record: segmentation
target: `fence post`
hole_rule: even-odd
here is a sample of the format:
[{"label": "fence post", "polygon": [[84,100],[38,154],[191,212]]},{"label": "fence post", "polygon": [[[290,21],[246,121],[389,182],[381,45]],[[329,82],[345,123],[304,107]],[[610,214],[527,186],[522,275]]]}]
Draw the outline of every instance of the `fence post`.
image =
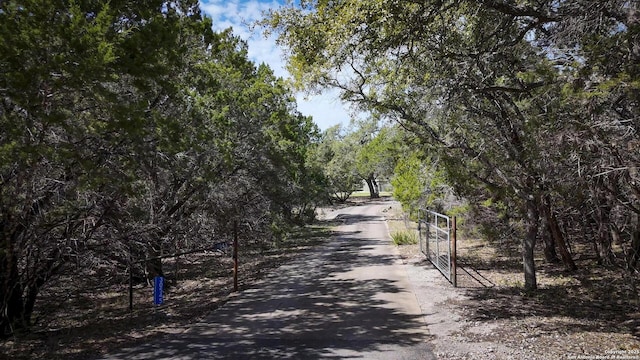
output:
[{"label": "fence post", "polygon": [[421,223],[420,219],[418,214],[418,231],[419,249],[422,253],[423,251],[423,245],[422,234]]},{"label": "fence post", "polygon": [[426,252],[425,254],[430,261],[430,255],[430,235],[431,227],[429,219],[429,214],[426,210],[424,214],[424,215],[426,231],[425,236],[425,248]]},{"label": "fence post", "polygon": [[129,282],[128,286],[129,306],[129,312],[131,313],[133,310],[133,259],[132,248],[131,239],[128,239],[128,260]]},{"label": "fence post", "polygon": [[451,280],[454,287],[457,287],[457,254],[456,231],[456,218],[454,215],[452,218],[452,226],[451,230],[452,234],[451,239]]},{"label": "fence post", "polygon": [[234,227],[233,232],[234,240],[233,249],[234,271],[234,284],[233,288],[234,292],[239,290],[238,289],[238,236],[237,221],[234,221]]}]

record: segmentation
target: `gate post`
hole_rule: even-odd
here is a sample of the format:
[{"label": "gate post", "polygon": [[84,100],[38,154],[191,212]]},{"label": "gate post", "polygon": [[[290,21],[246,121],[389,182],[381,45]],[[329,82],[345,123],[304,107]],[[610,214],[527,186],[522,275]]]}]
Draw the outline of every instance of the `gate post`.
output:
[{"label": "gate post", "polygon": [[457,255],[456,232],[456,217],[454,216],[452,217],[451,240],[450,248],[451,254],[451,279],[453,287],[457,287]]},{"label": "gate post", "polygon": [[233,291],[236,292],[238,291],[238,225],[236,220],[233,224],[233,264],[234,262],[233,271]]},{"label": "gate post", "polygon": [[429,214],[426,210],[424,214],[425,219],[425,223],[426,231],[425,239],[426,243],[425,247],[426,251],[425,255],[426,255],[429,260],[430,258],[430,235],[431,227],[429,219]]}]

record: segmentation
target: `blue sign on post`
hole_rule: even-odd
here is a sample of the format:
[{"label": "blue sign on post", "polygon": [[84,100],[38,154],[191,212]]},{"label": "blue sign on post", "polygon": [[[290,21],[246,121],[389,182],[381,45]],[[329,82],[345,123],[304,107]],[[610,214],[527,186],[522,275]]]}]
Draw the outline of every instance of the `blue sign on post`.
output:
[{"label": "blue sign on post", "polygon": [[164,277],[159,277],[159,276],[154,278],[154,305],[162,305],[163,303],[163,295],[164,281]]}]

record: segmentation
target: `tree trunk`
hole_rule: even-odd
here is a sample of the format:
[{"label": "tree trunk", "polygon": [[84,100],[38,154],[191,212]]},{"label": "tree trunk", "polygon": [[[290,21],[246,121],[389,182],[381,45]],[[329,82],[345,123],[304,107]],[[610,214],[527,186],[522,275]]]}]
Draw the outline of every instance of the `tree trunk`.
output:
[{"label": "tree trunk", "polygon": [[380,198],[380,189],[376,179],[372,177],[372,184],[373,184],[376,195],[376,197]]},{"label": "tree trunk", "polygon": [[609,227],[610,216],[609,215],[610,210],[608,207],[604,208],[602,206],[597,209],[598,219],[598,235],[596,239],[596,248],[598,259],[598,264],[605,266],[613,266],[613,255],[611,233]]},{"label": "tree trunk", "polygon": [[0,305],[0,331],[1,329],[0,337],[4,337],[27,327],[27,325],[24,320],[24,312],[25,308],[22,300],[23,287],[21,282],[17,265],[17,258],[13,252],[12,246],[10,245],[2,250],[6,251],[0,257],[0,299],[2,302]]},{"label": "tree trunk", "polygon": [[373,175],[371,175],[364,180],[366,181],[370,194],[370,198],[374,199],[375,198],[379,198],[379,191],[377,187],[377,184]]},{"label": "tree trunk", "polygon": [[563,263],[567,271],[575,271],[577,268],[567,245],[563,234],[558,223],[557,219],[550,206],[550,198],[545,197],[542,208],[544,217],[547,223],[547,227],[554,242],[558,247]]},{"label": "tree trunk", "polygon": [[327,198],[329,205],[334,205],[333,198],[331,195],[328,195]]},{"label": "tree trunk", "polygon": [[543,231],[542,237],[544,244],[544,250],[545,260],[549,263],[555,264],[560,262],[560,259],[558,257],[555,246],[555,241],[551,235],[551,231],[549,225],[547,221],[543,219],[544,222],[542,226],[547,231]]},{"label": "tree trunk", "polygon": [[538,208],[534,200],[527,200],[527,232],[522,244],[525,285],[525,290],[537,290],[536,268],[535,270],[534,250],[539,226],[539,215]]},{"label": "tree trunk", "polygon": [[632,219],[631,242],[631,251],[629,256],[628,263],[629,270],[633,271],[637,271],[637,266],[640,259],[640,215],[636,213],[633,221]]},{"label": "tree trunk", "polygon": [[150,244],[147,255],[148,259],[145,263],[145,270],[147,274],[147,281],[150,287],[153,283],[153,279],[157,276],[164,277],[162,262],[161,258],[162,254],[161,248],[162,244],[158,240],[157,247]]},{"label": "tree trunk", "polygon": [[35,278],[31,279],[26,287],[26,292],[23,299],[24,307],[24,312],[23,316],[26,326],[31,326],[31,319],[37,298],[42,288],[53,275],[57,273],[62,266],[64,262],[61,258],[61,252],[57,247],[47,256],[46,260],[41,261],[42,266],[37,268],[36,271]]},{"label": "tree trunk", "polygon": [[339,203],[344,203],[347,201],[351,194],[350,192],[340,192],[342,193],[337,192],[335,193],[334,194],[333,199],[337,201]]},{"label": "tree trunk", "polygon": [[577,267],[568,248],[565,238],[558,224],[557,219],[554,214],[550,214],[549,225],[551,233],[558,247],[562,261],[565,267],[569,271],[573,271],[577,270]]}]

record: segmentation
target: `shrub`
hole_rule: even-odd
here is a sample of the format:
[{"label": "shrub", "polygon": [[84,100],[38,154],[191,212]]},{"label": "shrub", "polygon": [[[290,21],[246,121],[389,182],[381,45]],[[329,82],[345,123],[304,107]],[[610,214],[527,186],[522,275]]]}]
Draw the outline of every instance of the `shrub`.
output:
[{"label": "shrub", "polygon": [[392,241],[397,245],[404,245],[417,244],[418,242],[418,238],[415,232],[411,231],[396,231],[391,234]]}]

